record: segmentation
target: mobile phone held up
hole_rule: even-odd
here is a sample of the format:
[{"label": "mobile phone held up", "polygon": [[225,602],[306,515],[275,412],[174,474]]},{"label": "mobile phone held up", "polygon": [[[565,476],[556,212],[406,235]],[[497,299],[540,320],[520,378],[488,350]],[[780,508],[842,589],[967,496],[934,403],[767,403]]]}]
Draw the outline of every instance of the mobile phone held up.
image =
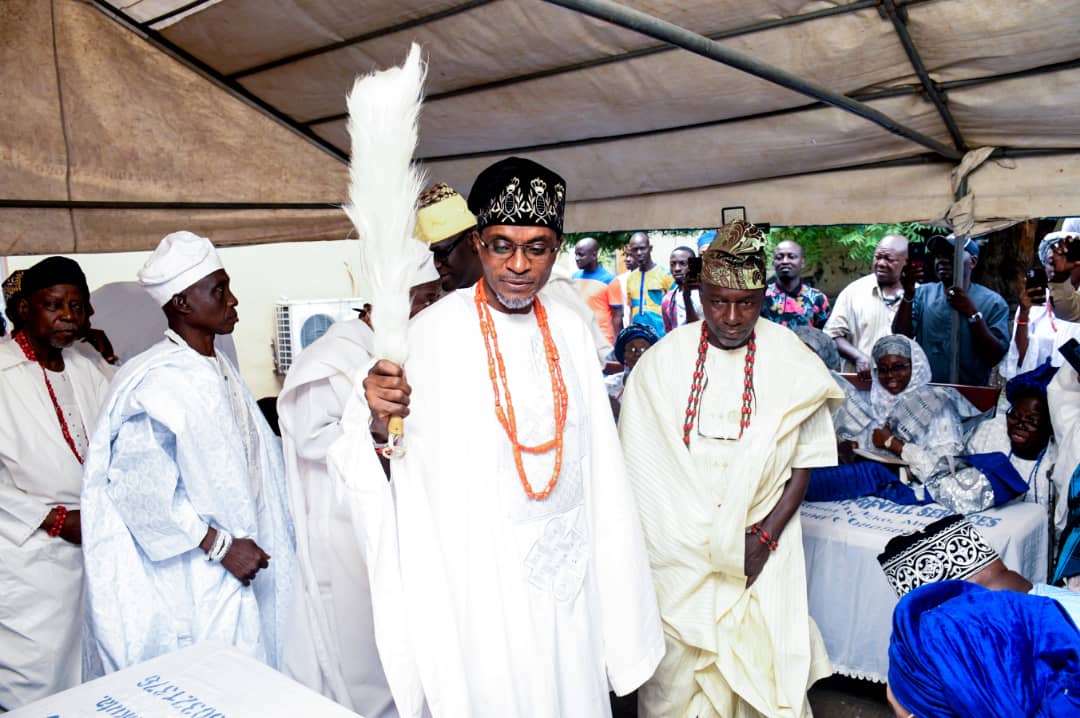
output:
[{"label": "mobile phone held up", "polygon": [[1044,266],[1036,266],[1029,269],[1025,272],[1026,288],[1029,291],[1035,289],[1039,289],[1046,290],[1048,283],[1048,278]]},{"label": "mobile phone held up", "polygon": [[1071,338],[1070,340],[1058,348],[1058,350],[1073,368],[1080,374],[1080,343],[1075,338]]},{"label": "mobile phone held up", "polygon": [[688,270],[687,275],[688,279],[699,279],[701,274],[703,262],[700,256],[690,257],[688,264]]},{"label": "mobile phone held up", "polygon": [[909,243],[908,248],[908,262],[914,272],[916,277],[926,277],[926,244],[921,241],[914,241]]}]

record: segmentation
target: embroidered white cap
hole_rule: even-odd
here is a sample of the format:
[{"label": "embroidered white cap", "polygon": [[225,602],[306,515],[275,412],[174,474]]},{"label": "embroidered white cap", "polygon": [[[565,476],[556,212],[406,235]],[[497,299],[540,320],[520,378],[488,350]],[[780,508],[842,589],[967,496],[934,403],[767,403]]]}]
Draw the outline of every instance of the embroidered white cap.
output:
[{"label": "embroidered white cap", "polygon": [[211,241],[188,231],[178,231],[164,237],[137,275],[139,283],[161,307],[167,304],[174,295],[183,291],[208,275],[224,267]]}]

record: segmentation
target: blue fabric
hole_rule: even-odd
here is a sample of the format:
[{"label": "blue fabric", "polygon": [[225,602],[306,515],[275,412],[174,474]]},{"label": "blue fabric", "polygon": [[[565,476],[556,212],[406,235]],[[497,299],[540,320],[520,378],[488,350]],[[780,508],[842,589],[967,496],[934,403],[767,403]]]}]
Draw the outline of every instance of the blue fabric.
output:
[{"label": "blue fabric", "polygon": [[1030,371],[1016,375],[1006,383],[1005,391],[1007,399],[1010,405],[1015,404],[1018,393],[1025,393],[1029,395],[1037,395],[1046,398],[1047,388],[1058,370],[1053,366],[1049,357],[1043,364]]},{"label": "blue fabric", "polygon": [[614,275],[600,264],[595,271],[589,272],[580,269],[572,275],[572,279],[582,279],[599,281],[605,284],[609,283],[614,279]]},{"label": "blue fabric", "polygon": [[657,336],[657,338],[664,336],[665,333],[663,323],[662,315],[656,314],[649,312],[635,314],[632,320],[631,326],[636,325],[647,327],[653,331]]},{"label": "blue fabric", "polygon": [[1063,534],[1064,538],[1059,554],[1053,579],[1055,583],[1063,578],[1080,574],[1080,466],[1076,466],[1070,480],[1068,502],[1069,514],[1066,528]]},{"label": "blue fabric", "polygon": [[708,248],[717,235],[717,230],[710,230],[703,233],[696,241],[699,253]]},{"label": "blue fabric", "polygon": [[838,501],[867,496],[877,496],[901,505],[921,505],[931,503],[933,499],[927,494],[923,500],[918,499],[912,489],[900,481],[899,477],[883,464],[875,461],[862,461],[851,464],[812,469],[804,501]]},{"label": "blue fabric", "polygon": [[961,458],[976,468],[987,478],[994,492],[994,506],[1006,503],[1028,491],[1028,484],[1013,466],[1008,456],[1000,452],[987,453],[962,456]]},{"label": "blue fabric", "polygon": [[[943,285],[938,281],[918,287],[912,308],[912,317],[916,340],[926,353],[932,374],[932,382],[948,384],[951,358],[951,322],[954,311],[947,302]],[[1010,340],[1010,326],[1008,305],[1001,297],[986,287],[972,283],[967,293],[978,311],[982,312],[985,321],[1005,352]],[[971,328],[966,319],[962,317],[959,341],[959,357],[960,361],[959,384],[986,386],[993,365],[985,362],[976,353]]]},{"label": "blue fabric", "polygon": [[902,598],[895,609],[889,651],[889,686],[900,705],[920,718],[938,718],[1000,716],[1055,717],[1080,716],[1080,633],[1061,606],[1052,599],[1004,590],[992,591],[964,581],[944,581],[919,587]]}]

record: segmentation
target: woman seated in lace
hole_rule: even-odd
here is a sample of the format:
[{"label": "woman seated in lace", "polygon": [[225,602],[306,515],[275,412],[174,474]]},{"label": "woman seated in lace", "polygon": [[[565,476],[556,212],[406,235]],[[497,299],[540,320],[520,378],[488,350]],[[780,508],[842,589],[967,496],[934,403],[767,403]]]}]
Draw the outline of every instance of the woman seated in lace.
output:
[{"label": "woman seated in lace", "polygon": [[[929,385],[931,373],[926,355],[916,342],[906,336],[890,335],[879,340],[872,349],[873,382],[869,392],[847,392],[847,399],[833,417],[842,456],[849,456],[852,449],[861,449],[858,455],[875,459],[869,461],[855,458],[839,467],[814,470],[806,498],[811,501],[836,500],[874,494],[903,504],[928,503],[933,499],[926,495],[920,482],[933,473],[940,457],[960,455],[964,450],[965,420],[980,414],[978,410],[954,389]],[[914,490],[902,481],[895,464],[907,464],[907,471],[915,479]]]}]

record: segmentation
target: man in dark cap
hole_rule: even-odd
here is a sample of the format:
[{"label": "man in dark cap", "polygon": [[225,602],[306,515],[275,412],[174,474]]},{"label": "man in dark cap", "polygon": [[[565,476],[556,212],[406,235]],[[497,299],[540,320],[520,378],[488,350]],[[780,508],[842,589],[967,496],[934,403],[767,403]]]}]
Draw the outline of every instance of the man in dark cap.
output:
[{"label": "man in dark cap", "polygon": [[[925,352],[929,361],[934,382],[950,382],[951,356],[955,350],[959,355],[959,384],[986,386],[992,368],[1006,356],[1009,344],[1009,312],[1007,303],[997,294],[983,285],[972,282],[972,273],[979,259],[979,245],[973,238],[963,238],[963,279],[958,286],[953,283],[953,264],[955,236],[932,238],[927,248],[934,260],[934,268],[937,280],[915,287],[919,280],[908,263],[901,278],[904,291],[903,298],[893,320],[892,331],[915,339]],[[952,342],[952,318],[954,313],[961,315],[961,325],[958,346],[954,348]]]},{"label": "man in dark cap", "polygon": [[721,227],[703,257],[700,292],[705,321],[677,328],[640,358],[624,392],[619,427],[629,475],[637,495],[665,631],[667,652],[655,674],[639,691],[639,716],[805,716],[807,690],[814,681],[831,673],[821,637],[809,616],[799,509],[812,467],[834,465],[838,454],[828,404],[844,396],[828,372],[793,333],[759,316],[765,297],[765,240],[758,227],[739,221]]},{"label": "man in dark cap", "polygon": [[[384,667],[400,713],[411,716],[427,703],[447,715],[548,716],[609,715],[608,685],[621,695],[631,692],[650,676],[664,649],[642,534],[590,335],[584,323],[561,303],[546,301],[541,291],[549,279],[562,238],[566,182],[552,171],[528,160],[510,157],[482,171],[469,194],[469,208],[479,221],[472,245],[482,264],[481,280],[440,300],[411,323],[405,368],[380,360],[364,379],[365,397],[346,406],[343,437],[331,448],[331,467],[344,481],[368,552],[376,632]],[[390,415],[404,416],[406,455],[390,461],[390,484],[369,469],[386,434]]]},{"label": "man in dark cap", "polygon": [[78,263],[63,257],[49,257],[21,273],[18,288],[5,282],[5,291],[12,287],[8,314],[18,320],[12,337],[0,341],[0,583],[4,588],[6,610],[0,611],[0,707],[10,710],[78,684],[81,680],[84,579],[81,540],[80,501],[83,457],[109,382],[97,364],[71,348],[85,319],[89,289]]}]

